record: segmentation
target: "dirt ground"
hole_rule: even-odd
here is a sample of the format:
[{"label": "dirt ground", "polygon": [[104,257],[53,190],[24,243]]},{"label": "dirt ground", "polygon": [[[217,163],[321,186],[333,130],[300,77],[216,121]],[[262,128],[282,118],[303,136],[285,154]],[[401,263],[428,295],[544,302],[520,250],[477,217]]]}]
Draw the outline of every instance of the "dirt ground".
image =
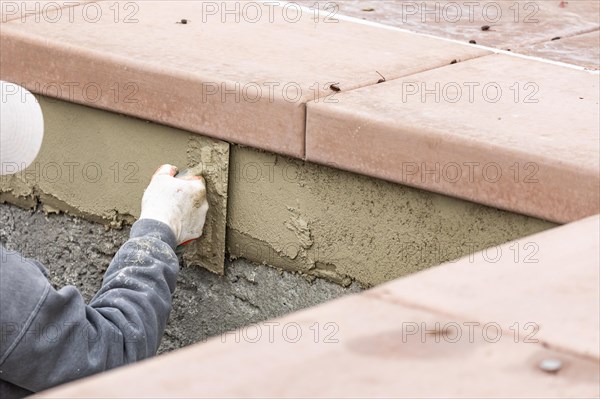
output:
[{"label": "dirt ground", "polygon": [[[256,265],[242,259],[226,262],[226,276],[218,276],[200,268],[183,267],[178,278],[177,289],[174,295],[173,308],[159,352],[165,352],[197,342],[233,329],[279,316],[327,301],[348,293],[355,293],[361,290],[356,284],[345,288],[321,279],[311,282],[301,275],[280,271],[264,265]],[[74,285],[81,291],[85,299],[89,300],[100,286],[103,274],[116,251],[127,240],[129,229],[107,231],[104,226],[67,215],[45,215],[42,211],[32,212],[7,204],[0,204],[0,243],[10,250],[16,250],[28,257],[37,259],[49,269],[52,283],[56,289],[68,285]]]}]

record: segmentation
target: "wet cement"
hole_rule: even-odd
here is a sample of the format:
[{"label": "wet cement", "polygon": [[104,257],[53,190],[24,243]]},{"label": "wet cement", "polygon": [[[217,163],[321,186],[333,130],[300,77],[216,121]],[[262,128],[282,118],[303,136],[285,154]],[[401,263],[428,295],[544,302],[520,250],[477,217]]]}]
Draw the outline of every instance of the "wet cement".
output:
[{"label": "wet cement", "polygon": [[0,177],[0,202],[8,202],[24,207],[42,207],[49,212],[66,212],[72,215],[116,227],[130,225],[139,215],[141,198],[148,181],[159,164],[166,163],[182,166],[200,165],[206,178],[209,207],[203,238],[187,247],[184,257],[188,265],[205,267],[218,274],[223,274],[224,253],[291,272],[299,272],[311,278],[324,278],[344,286],[357,282],[363,286],[373,286],[491,247],[553,227],[551,223],[438,194],[343,171],[333,167],[319,165],[242,146],[230,144],[180,130],[101,110],[39,96],[45,119],[45,135],[40,154],[32,166],[22,174]]},{"label": "wet cement", "polygon": [[[183,267],[178,278],[177,289],[174,295],[173,308],[159,352],[165,352],[197,342],[233,329],[279,316],[327,301],[345,294],[359,292],[360,288],[355,284],[346,288],[319,278],[311,282],[301,275],[288,272],[282,272],[268,266],[253,264],[243,259],[226,261],[225,276],[219,276],[197,267]],[[120,246],[127,240],[129,229],[107,229],[102,225],[64,214],[45,214],[41,211],[33,212],[6,204],[0,204],[0,241],[7,249],[19,251],[25,256],[37,259],[49,269],[52,284],[57,288],[67,285],[77,286],[87,302],[100,287],[102,277],[110,261]]]},{"label": "wet cement", "polygon": [[554,223],[419,189],[257,150],[233,145],[231,149],[227,220],[227,247],[229,253],[257,262],[264,262],[284,270],[301,272],[307,275],[328,279],[345,286],[355,280],[365,286],[374,286],[492,247],[554,227]]},{"label": "wet cement", "polygon": [[41,149],[34,163],[21,173],[0,176],[0,202],[6,201],[26,207],[42,203],[47,211],[65,211],[73,215],[116,227],[133,223],[139,216],[141,199],[145,189],[158,166],[167,163],[183,168],[194,167],[205,177],[209,206],[203,236],[187,248],[186,259],[191,265],[204,267],[215,273],[223,274],[225,245],[229,147],[228,143],[173,128],[94,108],[36,95],[44,115],[44,137]]}]

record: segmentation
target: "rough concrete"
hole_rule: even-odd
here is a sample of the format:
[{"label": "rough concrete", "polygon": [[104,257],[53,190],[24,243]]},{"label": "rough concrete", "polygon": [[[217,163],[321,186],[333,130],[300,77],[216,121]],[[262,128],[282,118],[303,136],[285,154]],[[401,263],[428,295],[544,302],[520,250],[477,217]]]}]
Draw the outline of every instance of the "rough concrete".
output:
[{"label": "rough concrete", "polygon": [[40,153],[33,165],[20,174],[0,177],[0,201],[7,201],[23,206],[33,207],[37,202],[42,202],[47,212],[65,211],[88,219],[118,227],[124,223],[129,224],[139,216],[141,197],[153,173],[160,164],[168,163],[181,167],[200,166],[207,183],[209,209],[203,237],[186,248],[186,259],[190,264],[203,266],[216,273],[223,273],[228,175],[229,144],[180,130],[105,111],[37,95],[44,115],[45,135]]},{"label": "rough concrete", "polygon": [[490,247],[553,227],[552,223],[429,192],[247,148],[233,146],[231,150],[227,245],[230,254],[319,277],[325,277],[345,285],[355,280],[367,286],[375,285]]},{"label": "rough concrete", "polygon": [[139,204],[144,188],[158,164],[192,165],[202,159],[208,184],[209,212],[204,238],[187,250],[186,262],[191,265],[202,265],[215,272],[223,273],[226,219],[227,250],[233,258],[240,257],[314,277],[322,277],[346,286],[355,280],[364,286],[371,286],[496,245],[552,227],[551,223],[440,195],[244,147],[232,145],[175,129],[100,110],[47,98],[40,98],[46,124],[46,133],[40,154],[33,166],[20,175],[0,178],[0,201],[8,201],[26,207],[35,207],[41,203],[46,212],[66,211],[72,214],[118,227],[132,222],[139,213]]},{"label": "rough concrete", "polygon": [[[356,284],[346,289],[319,278],[312,282],[300,275],[288,272],[280,272],[273,268],[238,259],[232,262],[226,261],[225,276],[219,276],[197,267],[182,267],[173,301],[173,308],[159,352],[169,351],[249,324],[276,317],[338,297],[345,294],[359,292],[360,288]],[[57,288],[67,285],[74,285],[81,291],[86,300],[90,299],[100,286],[102,277],[112,257],[127,238],[129,229],[116,230],[72,216],[28,211],[3,203],[0,207],[0,241],[7,249],[20,251],[23,255],[37,259],[49,269],[52,283]]]}]

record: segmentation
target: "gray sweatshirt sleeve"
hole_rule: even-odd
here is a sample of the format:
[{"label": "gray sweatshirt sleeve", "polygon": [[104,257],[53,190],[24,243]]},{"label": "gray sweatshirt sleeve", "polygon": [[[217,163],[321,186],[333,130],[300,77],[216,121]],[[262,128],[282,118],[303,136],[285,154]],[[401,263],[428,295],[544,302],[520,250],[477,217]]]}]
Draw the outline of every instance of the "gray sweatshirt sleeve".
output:
[{"label": "gray sweatshirt sleeve", "polygon": [[102,287],[87,306],[78,290],[71,285],[55,291],[34,262],[3,250],[0,271],[0,379],[34,392],[89,375],[146,358],[156,353],[171,309],[171,301],[179,266],[174,250],[176,244],[174,234],[166,224],[152,220],[140,220],[133,225],[129,239],[117,252],[104,277]]}]

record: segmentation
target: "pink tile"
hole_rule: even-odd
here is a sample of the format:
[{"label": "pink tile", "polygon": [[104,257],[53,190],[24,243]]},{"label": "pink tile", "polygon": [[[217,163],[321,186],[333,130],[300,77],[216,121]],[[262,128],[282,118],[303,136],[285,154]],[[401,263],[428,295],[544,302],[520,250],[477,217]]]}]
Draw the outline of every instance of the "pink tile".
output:
[{"label": "pink tile", "polygon": [[[476,326],[469,330],[469,319],[455,319],[363,296],[346,298],[270,322],[273,333],[263,324],[260,331],[256,326],[240,330],[238,343],[234,333],[145,362],[42,393],[39,397],[170,397],[473,397],[574,397],[599,395],[599,362],[548,349],[537,343],[514,342],[514,336],[488,328],[485,332]],[[539,370],[539,362],[554,358],[563,362],[563,367],[556,375]],[[437,322],[442,332],[435,332]]]},{"label": "pink tile", "polygon": [[[468,42],[472,40],[479,44],[502,49],[512,49],[525,44],[543,42],[558,36],[566,37],[595,30],[600,26],[600,3],[596,0],[573,0],[562,2],[558,0],[493,0],[473,1],[435,0],[370,0],[319,2],[308,0],[300,0],[300,3],[309,7],[316,3],[328,8],[324,12],[346,15],[426,34]],[[482,26],[490,26],[489,30],[482,30]]]},{"label": "pink tile", "polygon": [[[312,14],[301,10],[299,20],[294,22],[298,9],[291,5],[284,8],[264,5],[258,10],[256,2],[142,1],[136,2],[103,2],[76,7],[73,19],[65,17],[55,21],[14,20],[2,25],[1,79],[22,83],[33,91],[170,125],[221,139],[300,157],[304,154],[305,102],[334,92],[329,86],[335,82],[342,91],[375,83],[381,79],[377,72],[391,79],[449,64],[454,58],[463,60],[487,54],[483,50],[382,28],[335,20],[324,22],[325,15],[316,23]],[[223,7],[234,12],[225,15]],[[189,20],[187,24],[177,23],[183,19]]]},{"label": "pink tile", "polygon": [[68,18],[75,13],[73,8],[79,5],[83,5],[92,1],[90,0],[83,0],[73,1],[67,0],[63,1],[45,0],[0,0],[0,24],[15,20],[23,20],[29,18],[36,22],[44,21],[49,22],[57,21],[62,18]]},{"label": "pink tile", "polygon": [[598,76],[589,72],[503,55],[491,55],[338,95],[336,102],[310,102],[307,114],[306,156],[308,160],[335,165],[341,168],[557,222],[569,222],[600,212],[599,134],[600,128]]},{"label": "pink tile", "polygon": [[576,65],[595,70],[600,69],[600,31],[597,30],[590,33],[543,42],[518,48],[514,51],[524,54],[552,60]]},{"label": "pink tile", "polygon": [[600,356],[600,273],[600,217],[596,215],[590,218],[515,241],[474,254],[450,264],[445,264],[384,285],[370,291],[367,295],[408,306],[414,306],[420,309],[433,309],[450,317],[466,318],[483,323],[496,322],[507,331],[519,332],[522,338],[529,336],[554,348],[596,359]]}]

